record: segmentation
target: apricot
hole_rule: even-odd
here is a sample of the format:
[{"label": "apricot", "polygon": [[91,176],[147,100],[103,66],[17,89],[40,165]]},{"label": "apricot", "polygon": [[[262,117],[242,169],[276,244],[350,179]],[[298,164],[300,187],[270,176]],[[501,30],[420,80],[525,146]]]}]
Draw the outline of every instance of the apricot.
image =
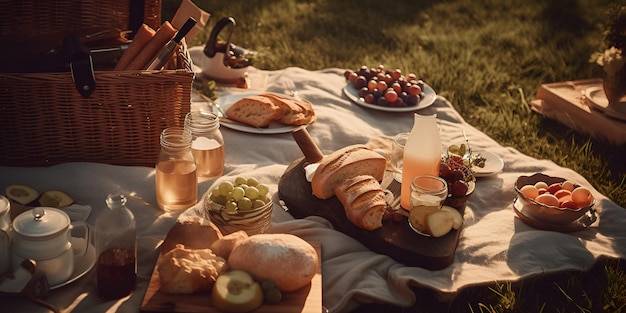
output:
[{"label": "apricot", "polygon": [[553,194],[559,199],[561,199],[563,197],[567,196],[571,196],[571,191],[570,191],[566,189],[562,189],[557,191]]},{"label": "apricot", "polygon": [[565,181],[561,183],[562,189],[563,189],[567,190],[571,192],[575,187],[574,183],[573,183],[570,181]]},{"label": "apricot", "polygon": [[531,199],[535,199],[539,194],[537,188],[533,185],[524,185],[521,189],[520,187],[520,191],[526,198]]},{"label": "apricot", "polygon": [[585,187],[578,187],[573,190],[571,194],[572,200],[573,201],[579,206],[577,207],[584,207],[590,205],[593,201],[593,195],[592,197],[590,190]]},{"label": "apricot", "polygon": [[545,193],[540,195],[535,198],[535,201],[541,204],[549,206],[559,207],[559,201],[557,197],[550,193]]},{"label": "apricot", "polygon": [[534,186],[538,189],[542,189],[541,188],[547,189],[548,188],[548,184],[542,181],[536,182]]},{"label": "apricot", "polygon": [[554,195],[556,192],[562,189],[562,187],[560,183],[555,183],[548,186],[547,191],[552,194]]}]

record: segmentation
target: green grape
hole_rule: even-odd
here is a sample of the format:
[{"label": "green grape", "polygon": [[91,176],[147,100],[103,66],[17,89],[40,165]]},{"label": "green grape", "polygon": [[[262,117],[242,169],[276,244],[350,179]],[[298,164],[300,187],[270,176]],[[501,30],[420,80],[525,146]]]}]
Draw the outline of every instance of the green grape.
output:
[{"label": "green grape", "polygon": [[257,200],[254,200],[252,208],[255,209],[257,209],[265,205],[266,203],[259,199],[255,199]]},{"label": "green grape", "polygon": [[259,196],[259,191],[256,187],[252,186],[245,188],[245,196],[251,200],[254,200],[258,198]]},{"label": "green grape", "polygon": [[267,195],[269,191],[269,188],[264,184],[260,183],[255,187],[258,189],[260,196],[264,196],[263,197]]},{"label": "green grape", "polygon": [[226,196],[225,196],[221,194],[217,196],[216,195],[214,202],[220,205],[225,205],[227,201]]},{"label": "green grape", "polygon": [[264,299],[266,302],[270,304],[274,304],[279,303],[282,299],[282,294],[280,290],[276,288],[271,288],[273,289],[268,289],[264,294]]},{"label": "green grape", "polygon": [[237,205],[240,211],[247,211],[252,209],[252,201],[248,198],[245,197],[237,201]]},{"label": "green grape", "polygon": [[459,153],[460,151],[460,147],[456,145],[450,145],[448,149],[449,152],[453,154],[460,155]]},{"label": "green grape", "polygon": [[274,282],[270,280],[265,280],[261,282],[261,287],[263,291],[267,291],[271,289],[276,288]]},{"label": "green grape", "polygon": [[235,186],[231,192],[231,193],[233,200],[237,201],[239,200],[245,196],[245,192],[243,188],[238,186],[236,188]]},{"label": "green grape", "polygon": [[270,198],[266,196],[262,197],[259,199],[261,200],[265,203],[269,203],[270,202]]},{"label": "green grape", "polygon": [[247,185],[252,186],[257,186],[259,183],[257,179],[255,178],[248,178],[247,181]]},{"label": "green grape", "polygon": [[237,203],[233,201],[228,201],[225,205],[225,209],[230,213],[234,213],[238,211]]},{"label": "green grape", "polygon": [[463,156],[465,155],[467,151],[467,147],[466,144],[461,144],[459,148],[458,155]]},{"label": "green grape", "polygon": [[246,178],[242,176],[239,176],[235,178],[234,182],[236,186],[240,186],[242,184],[246,184],[247,182],[247,178]]},{"label": "green grape", "polygon": [[232,195],[232,191],[230,192],[228,192],[228,194],[226,196],[227,201],[232,201],[234,200]]},{"label": "green grape", "polygon": [[234,187],[232,183],[228,181],[223,181],[225,182],[221,182],[218,187],[221,194],[226,196]]},{"label": "green grape", "polygon": [[221,193],[218,187],[216,187],[211,190],[211,194],[210,196],[213,201],[213,198],[221,194]]},{"label": "green grape", "polygon": [[245,183],[241,184],[236,186],[243,188],[244,190],[250,187]]}]

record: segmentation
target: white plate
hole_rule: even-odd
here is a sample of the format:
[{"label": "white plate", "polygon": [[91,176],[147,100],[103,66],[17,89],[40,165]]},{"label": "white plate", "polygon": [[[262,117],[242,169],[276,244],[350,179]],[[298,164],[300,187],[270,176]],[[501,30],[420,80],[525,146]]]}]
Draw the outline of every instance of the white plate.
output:
[{"label": "white plate", "polygon": [[602,87],[590,87],[585,90],[585,96],[594,107],[604,112],[605,115],[618,119],[622,121],[626,121],[626,103],[623,102],[618,105],[609,105],[608,100],[606,96]]},{"label": "white plate", "polygon": [[[262,134],[278,134],[291,132],[300,126],[287,125],[277,122],[272,122],[267,128],[259,128],[251,126],[236,124],[220,121],[220,125],[236,130],[249,133]],[[250,96],[255,96],[264,93],[270,93],[268,92],[243,92],[239,93],[231,93],[219,96],[215,103],[219,104],[222,108],[226,112],[228,108],[237,101],[242,98]],[[280,96],[289,98],[289,96],[280,94]]]},{"label": "white plate", "polygon": [[[92,269],[96,261],[96,253],[94,245],[90,243],[87,248],[87,250],[84,255],[77,255],[74,257],[75,267],[73,273],[67,281],[55,285],[49,286],[50,290],[56,289],[62,287],[71,283],[82,277]],[[20,276],[19,279],[6,280],[0,283],[0,293],[20,293],[22,288],[25,287],[30,279],[30,276]],[[83,238],[76,238],[72,237],[72,246],[78,246],[85,243]]]},{"label": "white plate", "polygon": [[366,102],[362,100],[357,89],[349,82],[343,89],[344,94],[352,101],[359,105],[369,108],[381,111],[392,112],[410,112],[420,110],[428,107],[432,105],[436,99],[437,96],[435,92],[429,85],[425,84],[423,90],[425,97],[421,99],[417,106],[399,107],[389,107],[366,103]]},{"label": "white plate", "polygon": [[485,166],[481,168],[476,166],[471,168],[474,172],[475,177],[484,177],[493,175],[499,173],[504,168],[504,163],[502,159],[497,155],[489,151],[483,150],[472,151],[472,154],[479,154],[485,157]]}]

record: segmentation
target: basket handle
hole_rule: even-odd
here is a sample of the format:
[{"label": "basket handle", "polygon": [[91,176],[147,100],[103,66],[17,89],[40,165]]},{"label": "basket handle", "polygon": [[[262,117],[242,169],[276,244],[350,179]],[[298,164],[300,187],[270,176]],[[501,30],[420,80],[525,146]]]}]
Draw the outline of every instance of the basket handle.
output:
[{"label": "basket handle", "polygon": [[227,17],[219,20],[214,27],[211,32],[208,40],[203,51],[206,56],[210,58],[214,57],[218,51],[216,46],[217,42],[217,38],[220,32],[227,26],[232,25],[227,37],[225,56],[224,55],[225,60],[228,56],[228,52],[230,49],[231,41],[231,37],[233,32],[236,25],[236,20],[232,17]]}]

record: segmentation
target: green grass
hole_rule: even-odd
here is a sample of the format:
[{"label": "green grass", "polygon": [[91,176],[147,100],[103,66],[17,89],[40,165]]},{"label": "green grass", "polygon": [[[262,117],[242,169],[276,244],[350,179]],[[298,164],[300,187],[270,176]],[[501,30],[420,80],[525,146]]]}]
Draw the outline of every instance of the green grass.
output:
[{"label": "green grass", "polygon": [[[540,84],[602,76],[601,69],[588,62],[590,54],[599,49],[602,34],[597,25],[605,19],[605,6],[616,1],[602,0],[575,1],[505,0],[382,1],[378,0],[345,1],[329,0],[294,1],[290,0],[263,1],[257,0],[222,1],[194,0],[196,4],[212,14],[207,30],[219,19],[226,16],[234,16],[238,23],[232,40],[237,44],[260,52],[254,64],[260,69],[275,70],[293,66],[314,70],[332,67],[356,69],[362,65],[375,66],[379,64],[417,73],[441,95],[447,98],[468,122],[505,146],[511,146],[532,157],[552,160],[581,174],[597,189],[622,207],[626,207],[626,145],[612,146],[581,134],[531,111],[529,106]],[[461,291],[454,300],[438,300],[429,289],[416,289],[418,300],[414,307],[402,309],[387,305],[370,305],[358,310],[362,312],[625,312],[626,295],[622,287],[626,285],[623,261],[603,260],[588,272],[571,272],[548,275],[513,283],[495,282],[489,286],[472,287]],[[170,19],[180,0],[164,0],[163,19]],[[207,33],[199,35],[191,45],[202,45],[208,37]]]}]

